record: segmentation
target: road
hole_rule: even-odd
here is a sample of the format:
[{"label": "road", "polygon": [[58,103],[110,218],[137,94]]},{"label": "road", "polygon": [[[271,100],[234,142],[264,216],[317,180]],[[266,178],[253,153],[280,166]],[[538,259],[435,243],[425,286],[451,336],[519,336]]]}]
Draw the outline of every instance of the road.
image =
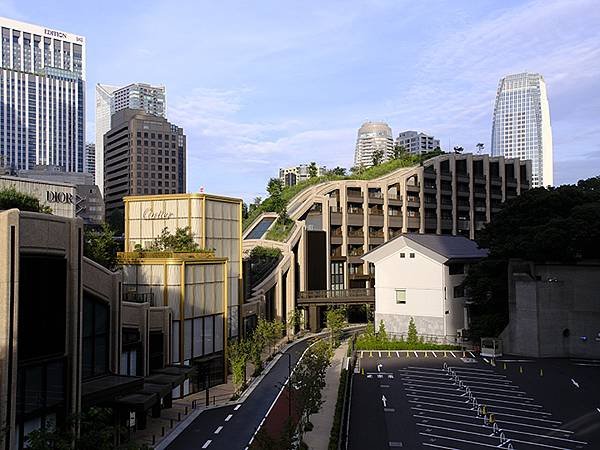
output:
[{"label": "road", "polygon": [[[244,403],[204,411],[168,446],[169,450],[207,449],[214,450],[242,450],[246,448],[251,438],[270,407],[288,376],[288,356],[282,356],[265,376]],[[292,359],[292,369],[312,340],[308,339],[297,343],[285,352],[290,354]]]},{"label": "road", "polygon": [[[597,382],[600,377],[600,364],[565,360],[545,360],[500,358],[494,365],[478,356],[456,352],[413,352],[364,352],[359,361],[360,372],[353,375],[349,436],[349,449],[429,448],[473,450],[485,448],[510,448],[509,444],[519,449],[600,449],[600,389]],[[494,427],[488,422],[492,412]]]}]

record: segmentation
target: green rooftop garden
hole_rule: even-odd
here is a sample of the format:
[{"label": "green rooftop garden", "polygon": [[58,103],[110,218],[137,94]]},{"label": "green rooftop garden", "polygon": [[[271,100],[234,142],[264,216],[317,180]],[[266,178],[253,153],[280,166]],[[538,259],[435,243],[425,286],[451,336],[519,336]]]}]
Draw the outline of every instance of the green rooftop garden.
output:
[{"label": "green rooftop garden", "polygon": [[[324,176],[314,176],[293,186],[285,187],[278,178],[271,178],[267,187],[269,197],[263,200],[259,196],[249,207],[249,212],[243,223],[244,231],[264,212],[275,212],[281,215],[266,236],[267,239],[281,241],[285,241],[293,227],[293,221],[284,214],[282,219],[281,214],[286,212],[288,203],[299,193],[312,186],[329,181],[348,180],[372,180],[383,176],[401,168],[412,167],[420,164],[426,160],[444,153],[440,149],[421,155],[414,155],[403,152],[401,148],[396,148],[396,158],[386,162],[380,162],[381,155],[374,156],[375,165],[367,168],[353,167],[348,175],[346,169],[339,167],[329,171]],[[316,164],[310,163],[314,168],[316,175]]]}]

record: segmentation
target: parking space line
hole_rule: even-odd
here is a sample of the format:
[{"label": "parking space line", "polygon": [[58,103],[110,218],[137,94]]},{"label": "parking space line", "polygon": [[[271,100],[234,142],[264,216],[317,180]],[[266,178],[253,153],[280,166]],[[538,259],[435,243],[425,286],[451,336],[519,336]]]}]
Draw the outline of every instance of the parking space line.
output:
[{"label": "parking space line", "polygon": [[451,353],[453,357],[456,358],[456,355],[451,351],[450,350],[450,355]]},{"label": "parking space line", "polygon": [[[436,385],[447,385],[452,386],[454,383],[450,379],[445,383],[441,381],[427,381],[427,379],[415,379],[415,377],[409,377],[400,375],[400,378],[407,383],[419,383]],[[525,394],[525,391],[519,391],[503,389],[498,387],[496,388],[485,387],[471,386],[471,382],[465,384],[472,390],[484,391],[485,390],[504,392],[511,393],[518,393]],[[503,388],[512,387],[518,389],[518,386],[503,386]]]},{"label": "parking space line", "polygon": [[[532,414],[539,414],[545,416],[551,416],[551,413],[529,410],[517,408],[513,408],[504,406],[500,406],[487,402],[484,404],[489,408],[493,408],[495,413],[497,409],[506,410],[510,410],[524,412]],[[409,400],[409,403],[423,403],[418,401]],[[436,398],[436,400],[445,401],[451,401],[449,400],[440,398]],[[450,408],[458,408],[456,407],[446,406],[437,404],[437,405]],[[457,409],[472,410],[472,408],[459,408]],[[482,400],[479,397],[478,400]]]},{"label": "parking space line", "polygon": [[468,353],[472,356],[470,357],[476,358],[476,356],[473,352],[469,351]]},{"label": "parking space line", "polygon": [[423,443],[423,446],[426,446],[440,449],[445,450],[461,450],[454,447],[450,447],[442,446],[435,444],[427,443]]},{"label": "parking space line", "polygon": [[223,426],[219,426],[214,432],[214,434],[219,434],[222,429],[223,429]]},{"label": "parking space line", "polygon": [[[433,425],[425,424],[418,423],[417,425],[446,431],[450,431],[456,433],[461,433],[468,434],[472,436],[479,436],[488,438],[497,436],[486,434],[473,432],[471,431],[459,430],[445,427],[441,427]],[[526,444],[532,444],[532,445],[563,450],[571,450],[563,447],[557,447],[549,444],[545,444],[538,442],[534,442],[516,439],[511,436],[510,441],[515,442]],[[446,436],[443,438],[449,439],[453,439]]]},{"label": "parking space line", "polygon": [[421,432],[418,434],[425,436],[434,437],[436,438],[449,440],[456,441],[469,444],[474,444],[480,446],[490,447],[494,448],[498,448],[498,446],[496,445],[488,444],[474,441],[464,440],[466,439],[455,438],[428,433]]},{"label": "parking space line", "polygon": [[212,440],[207,440],[202,447],[202,449],[205,449],[211,444]]},{"label": "parking space line", "polygon": [[[543,422],[554,423],[558,425],[562,425],[562,422],[554,420],[549,419],[535,418],[527,416],[523,416],[514,414],[503,413],[495,411],[493,413],[497,416],[504,416],[509,417]],[[465,417],[471,417],[473,416],[454,413],[421,408],[417,407],[411,407],[411,409],[421,410],[429,412],[448,415],[455,415]],[[471,409],[455,407],[439,405],[440,404],[429,404],[432,406],[439,406],[454,409],[472,411]],[[422,402],[408,401],[412,403],[427,404],[429,403]]]},{"label": "parking space line", "polygon": [[[537,425],[525,424],[518,422],[514,422],[503,420],[495,420],[499,425],[502,424],[517,425],[526,428],[533,428],[551,431],[554,432],[560,432],[566,434],[572,434],[575,432],[568,430],[564,430],[554,427],[546,427]],[[445,419],[436,417],[420,415],[412,415],[416,419],[423,419],[454,423],[455,424],[468,424],[465,422],[458,422],[455,420]],[[473,416],[465,415],[460,415],[460,416],[477,420],[478,418]],[[504,431],[509,429],[503,428]],[[508,431],[514,431],[513,429]]]}]

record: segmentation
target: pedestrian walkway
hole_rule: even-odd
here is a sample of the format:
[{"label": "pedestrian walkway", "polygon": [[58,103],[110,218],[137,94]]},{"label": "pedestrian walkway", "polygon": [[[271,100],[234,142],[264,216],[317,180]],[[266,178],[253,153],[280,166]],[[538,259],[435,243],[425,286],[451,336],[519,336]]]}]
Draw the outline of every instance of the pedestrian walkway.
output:
[{"label": "pedestrian walkway", "polygon": [[311,416],[310,420],[314,427],[312,431],[305,433],[303,439],[310,450],[326,450],[328,447],[330,434],[334,418],[341,372],[347,352],[348,342],[346,341],[335,350],[331,364],[326,373],[326,384],[322,392],[322,397],[324,402],[319,412]]}]

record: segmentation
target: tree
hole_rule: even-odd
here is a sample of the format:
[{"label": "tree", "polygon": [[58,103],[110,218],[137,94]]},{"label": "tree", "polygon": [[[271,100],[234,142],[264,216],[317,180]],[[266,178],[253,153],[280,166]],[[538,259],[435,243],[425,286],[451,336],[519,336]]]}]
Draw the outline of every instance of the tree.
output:
[{"label": "tree", "polygon": [[477,149],[477,153],[479,154],[483,152],[484,148],[484,144],[482,143],[477,143],[476,145]]},{"label": "tree", "polygon": [[393,150],[393,159],[401,159],[405,156],[407,152],[405,147],[401,145],[397,144],[395,144]]},{"label": "tree", "polygon": [[464,150],[465,149],[461,146],[455,146],[454,145],[453,150],[455,154],[459,154],[463,152]]},{"label": "tree", "polygon": [[284,186],[282,181],[278,178],[271,178],[268,183],[267,187],[267,191],[269,195],[270,210],[278,213],[282,213],[285,209],[286,203],[282,196]]},{"label": "tree", "polygon": [[249,207],[247,203],[246,202],[242,202],[242,219],[244,220],[248,218],[249,211]]},{"label": "tree", "polygon": [[308,167],[309,178],[314,178],[318,176],[318,168],[315,162],[311,162]]},{"label": "tree", "polygon": [[383,150],[379,149],[378,149],[374,151],[372,155],[372,162],[374,166],[380,165],[383,162],[384,154]]},{"label": "tree", "polygon": [[330,342],[333,347],[337,347],[339,344],[341,336],[341,332],[346,324],[346,313],[345,309],[341,308],[330,307],[326,313],[326,319],[327,327],[330,331]]},{"label": "tree", "polygon": [[254,198],[252,203],[249,205],[248,210],[248,214],[252,214],[256,208],[257,209],[260,206],[262,202],[262,198],[259,196]]},{"label": "tree", "polygon": [[52,212],[51,208],[45,205],[40,204],[40,202],[36,197],[17,191],[13,185],[11,187],[0,189],[0,210],[6,210],[14,208],[18,209],[22,211],[39,212],[51,214]]},{"label": "tree", "polygon": [[290,380],[290,385],[293,390],[294,405],[300,418],[299,430],[301,435],[309,422],[312,414],[318,412],[323,402],[321,392],[325,384],[325,377],[327,368],[330,364],[330,359],[332,354],[329,344],[325,341],[321,340],[308,349],[304,355],[298,363]]},{"label": "tree", "polygon": [[600,176],[581,181],[575,186],[566,185],[555,188],[541,188],[529,190],[503,204],[502,208],[484,228],[477,233],[476,240],[479,246],[489,250],[488,257],[471,266],[464,282],[466,294],[471,302],[471,335],[476,338],[484,335],[497,336],[504,328],[508,322],[508,261],[514,258],[537,262],[549,261],[571,263],[584,259],[595,258],[600,254],[600,230],[597,225],[600,221]]},{"label": "tree", "polygon": [[190,227],[176,228],[175,233],[171,234],[166,226],[157,238],[145,248],[146,251],[163,252],[196,252],[200,251],[199,245],[194,240]]},{"label": "tree", "polygon": [[105,223],[100,230],[86,229],[84,235],[84,255],[90,259],[110,270],[116,269],[117,265],[117,253],[118,245],[115,240],[115,236],[113,231],[108,224]]},{"label": "tree", "polygon": [[246,381],[246,365],[251,355],[251,343],[245,339],[236,340],[230,341],[227,348],[227,356],[232,373],[232,380],[238,392],[242,389]]},{"label": "tree", "polygon": [[329,171],[330,176],[331,175],[340,176],[346,176],[346,169],[338,166],[333,169]]},{"label": "tree", "polygon": [[407,343],[410,344],[415,344],[419,343],[419,341],[417,329],[413,317],[411,317],[409,323],[407,337]]},{"label": "tree", "polygon": [[361,174],[365,171],[365,167],[361,164],[357,164],[359,165],[352,166],[350,170],[353,175],[356,176],[360,175]]},{"label": "tree", "polygon": [[289,312],[288,317],[288,322],[287,320],[288,327],[291,331],[293,335],[299,330],[301,326],[302,316],[302,310],[299,308],[295,308]]}]

